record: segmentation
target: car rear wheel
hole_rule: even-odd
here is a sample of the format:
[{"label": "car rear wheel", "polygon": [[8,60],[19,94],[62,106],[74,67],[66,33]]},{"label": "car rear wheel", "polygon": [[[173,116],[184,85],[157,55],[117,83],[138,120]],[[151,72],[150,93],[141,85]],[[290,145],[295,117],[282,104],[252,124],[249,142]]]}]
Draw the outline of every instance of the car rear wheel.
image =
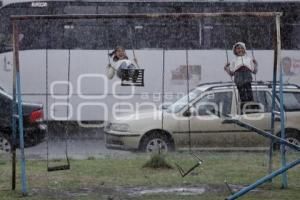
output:
[{"label": "car rear wheel", "polygon": [[9,137],[1,133],[0,134],[0,153],[10,153],[11,151],[11,144],[8,138]]},{"label": "car rear wheel", "polygon": [[[297,134],[297,132],[291,132],[293,133],[288,133],[286,137],[286,140],[295,145],[300,146],[300,133]],[[293,150],[292,148],[288,147],[286,147],[286,150]]]},{"label": "car rear wheel", "polygon": [[[286,140],[295,145],[300,146],[300,132],[296,130],[286,130]],[[287,146],[286,145],[286,149],[287,151],[291,151],[294,149],[292,148],[291,148]],[[278,144],[276,144],[275,149],[279,150],[280,149],[280,145]],[[280,137],[280,132],[278,136]]]},{"label": "car rear wheel", "polygon": [[172,143],[167,135],[163,132],[159,131],[154,131],[156,132],[152,132],[144,137],[141,142],[140,146],[140,150],[143,152],[151,153],[160,152],[162,153],[171,151],[174,149]]}]

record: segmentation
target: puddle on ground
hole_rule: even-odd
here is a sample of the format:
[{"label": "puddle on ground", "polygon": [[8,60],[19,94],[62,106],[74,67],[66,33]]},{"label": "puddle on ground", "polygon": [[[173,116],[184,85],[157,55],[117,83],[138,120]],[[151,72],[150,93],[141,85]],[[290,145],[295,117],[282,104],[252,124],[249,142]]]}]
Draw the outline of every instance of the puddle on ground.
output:
[{"label": "puddle on ground", "polygon": [[118,189],[119,192],[126,193],[130,196],[140,196],[145,195],[160,194],[164,193],[165,194],[170,194],[170,193],[178,195],[200,195],[206,192],[206,189],[203,187],[169,187],[151,188],[140,187],[136,187],[134,188],[122,188]]},{"label": "puddle on ground", "polygon": [[92,194],[93,191],[90,189],[86,188],[82,188],[76,191],[77,192],[73,191],[66,191],[66,195],[70,197],[75,197],[86,196],[90,196],[88,195]]},{"label": "puddle on ground", "polygon": [[[70,189],[62,190],[58,190],[47,188],[31,188],[31,197],[37,194],[41,195],[50,196],[55,198],[69,198],[73,199],[79,197],[96,196],[103,199],[112,199],[117,200],[124,199],[124,195],[127,197],[139,197],[145,195],[149,195],[170,194],[174,195],[183,196],[201,195],[205,193],[224,193],[229,195],[231,193],[225,185],[209,185],[204,184],[200,185],[188,186],[166,187],[147,187],[143,186],[139,187],[122,187],[112,188],[103,186],[97,187],[74,188]],[[232,191],[237,192],[245,186],[237,185],[229,185]],[[250,192],[256,192],[260,191],[260,189],[255,189]]]}]

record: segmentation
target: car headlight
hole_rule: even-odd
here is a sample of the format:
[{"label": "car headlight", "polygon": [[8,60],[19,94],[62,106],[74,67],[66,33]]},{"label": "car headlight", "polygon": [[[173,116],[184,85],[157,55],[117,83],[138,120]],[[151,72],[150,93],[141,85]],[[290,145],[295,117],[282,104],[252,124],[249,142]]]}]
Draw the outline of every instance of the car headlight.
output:
[{"label": "car headlight", "polygon": [[111,123],[110,126],[110,130],[115,131],[124,132],[128,132],[129,130],[129,125],[127,124],[115,123]]}]

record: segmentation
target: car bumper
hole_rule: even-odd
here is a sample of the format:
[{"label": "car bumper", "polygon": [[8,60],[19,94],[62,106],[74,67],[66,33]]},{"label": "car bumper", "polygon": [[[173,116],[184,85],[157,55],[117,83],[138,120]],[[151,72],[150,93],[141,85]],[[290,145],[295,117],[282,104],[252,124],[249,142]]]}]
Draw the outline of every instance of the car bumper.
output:
[{"label": "car bumper", "polygon": [[120,134],[105,132],[105,142],[106,148],[110,149],[129,150],[137,150],[139,147],[139,142],[141,138],[141,135],[137,134]]},{"label": "car bumper", "polygon": [[47,125],[43,124],[37,124],[36,126],[32,127],[25,128],[24,132],[25,146],[26,147],[31,147],[36,145],[44,141],[45,139],[47,127]]}]

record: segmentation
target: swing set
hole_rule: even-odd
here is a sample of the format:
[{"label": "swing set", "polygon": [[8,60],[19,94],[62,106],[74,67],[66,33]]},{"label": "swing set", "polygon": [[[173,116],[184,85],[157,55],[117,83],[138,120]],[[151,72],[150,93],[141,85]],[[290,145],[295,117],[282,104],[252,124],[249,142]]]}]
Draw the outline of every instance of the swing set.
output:
[{"label": "swing set", "polygon": [[[125,18],[132,19],[151,18],[164,19],[168,18],[173,19],[184,19],[191,18],[196,19],[206,17],[238,17],[242,16],[253,17],[258,17],[275,18],[276,26],[276,38],[274,48],[275,48],[274,61],[272,95],[272,116],[271,133],[266,132],[234,119],[227,118],[223,123],[234,123],[253,131],[263,136],[271,139],[269,159],[269,163],[272,164],[272,152],[273,142],[278,141],[281,145],[282,168],[274,172],[270,172],[270,174],[251,185],[233,194],[225,199],[229,200],[236,199],[242,196],[251,190],[283,173],[282,180],[283,189],[287,187],[287,178],[285,172],[291,168],[300,164],[300,159],[287,164],[285,160],[285,145],[293,148],[299,151],[300,147],[290,143],[285,140],[284,129],[284,123],[282,77],[282,68],[280,68],[280,52],[281,48],[280,33],[280,21],[281,13],[275,12],[234,12],[236,13],[225,12],[221,13],[174,13],[162,14],[158,13],[152,14],[111,14],[105,15],[101,14],[93,15],[27,15],[11,16],[13,31],[13,48],[14,68],[13,79],[14,77],[13,88],[13,100],[17,102],[18,108],[18,113],[13,105],[13,116],[17,114],[22,117],[22,98],[20,76],[19,49],[18,35],[19,31],[18,26],[18,21],[29,20],[27,19],[44,20],[69,19],[73,20],[80,19],[112,19]],[[19,118],[19,130],[21,157],[21,172],[22,194],[27,195],[26,163],[24,149],[24,140],[23,123],[22,118]],[[133,71],[122,71],[122,78],[123,86],[142,86],[144,83],[144,70],[136,69]],[[279,114],[281,118],[281,137],[274,136],[274,122],[275,117],[278,113],[275,110],[275,102],[277,79],[277,69],[280,69],[280,112]],[[66,144],[66,154],[67,164],[60,166],[50,166],[47,160],[47,170],[50,171],[65,170],[70,169],[70,163],[68,158],[67,143]],[[179,166],[177,166],[180,172],[181,176],[185,176],[198,166],[204,162],[199,157],[194,155],[198,162],[186,172]],[[69,49],[68,76],[68,82],[70,79],[70,51]],[[187,69],[187,89],[189,89],[189,77],[188,66]],[[13,123],[13,133],[16,133],[16,123]],[[14,170],[16,164],[13,160],[12,167]],[[15,176],[13,175],[12,183],[15,184]],[[226,57],[228,61],[228,54],[226,49]],[[66,136],[68,133],[68,128],[66,131]],[[135,57],[135,53],[133,49],[134,58]],[[163,72],[163,80],[164,78],[164,70]],[[48,78],[46,81],[48,86]],[[110,65],[110,60],[107,61]],[[269,169],[272,169],[271,164]],[[187,60],[187,65],[189,64]]]},{"label": "swing set", "polygon": [[[144,69],[140,69],[140,65],[136,62],[137,69],[121,69],[120,71],[121,77],[119,77],[121,80],[121,86],[144,86]],[[47,138],[47,170],[48,172],[64,170],[68,170],[71,168],[68,153],[68,143],[69,127],[70,126],[66,125],[64,133],[65,152],[66,164],[54,166],[50,166],[49,151],[49,137],[50,139],[49,128],[46,132]],[[110,49],[109,48],[109,40],[108,31],[106,31],[107,50],[108,64],[106,68],[106,75],[108,79],[112,79],[119,70],[112,66],[111,61],[109,54]],[[46,117],[47,127],[49,127],[48,108],[49,97],[48,78],[48,73],[49,69],[48,64],[48,47],[46,50]],[[71,65],[71,51],[72,50],[68,49],[67,78],[67,82],[70,83]],[[133,52],[134,60],[135,61],[137,60],[134,48],[132,37],[132,32],[130,28],[129,34],[130,33],[132,52]],[[67,105],[69,105],[70,99],[70,86],[68,83],[67,92],[67,96],[66,100]],[[67,116],[69,116],[69,106],[67,106]],[[47,38],[51,38],[50,34]],[[47,39],[47,47],[49,41]],[[50,31],[45,31],[48,33]]]}]

